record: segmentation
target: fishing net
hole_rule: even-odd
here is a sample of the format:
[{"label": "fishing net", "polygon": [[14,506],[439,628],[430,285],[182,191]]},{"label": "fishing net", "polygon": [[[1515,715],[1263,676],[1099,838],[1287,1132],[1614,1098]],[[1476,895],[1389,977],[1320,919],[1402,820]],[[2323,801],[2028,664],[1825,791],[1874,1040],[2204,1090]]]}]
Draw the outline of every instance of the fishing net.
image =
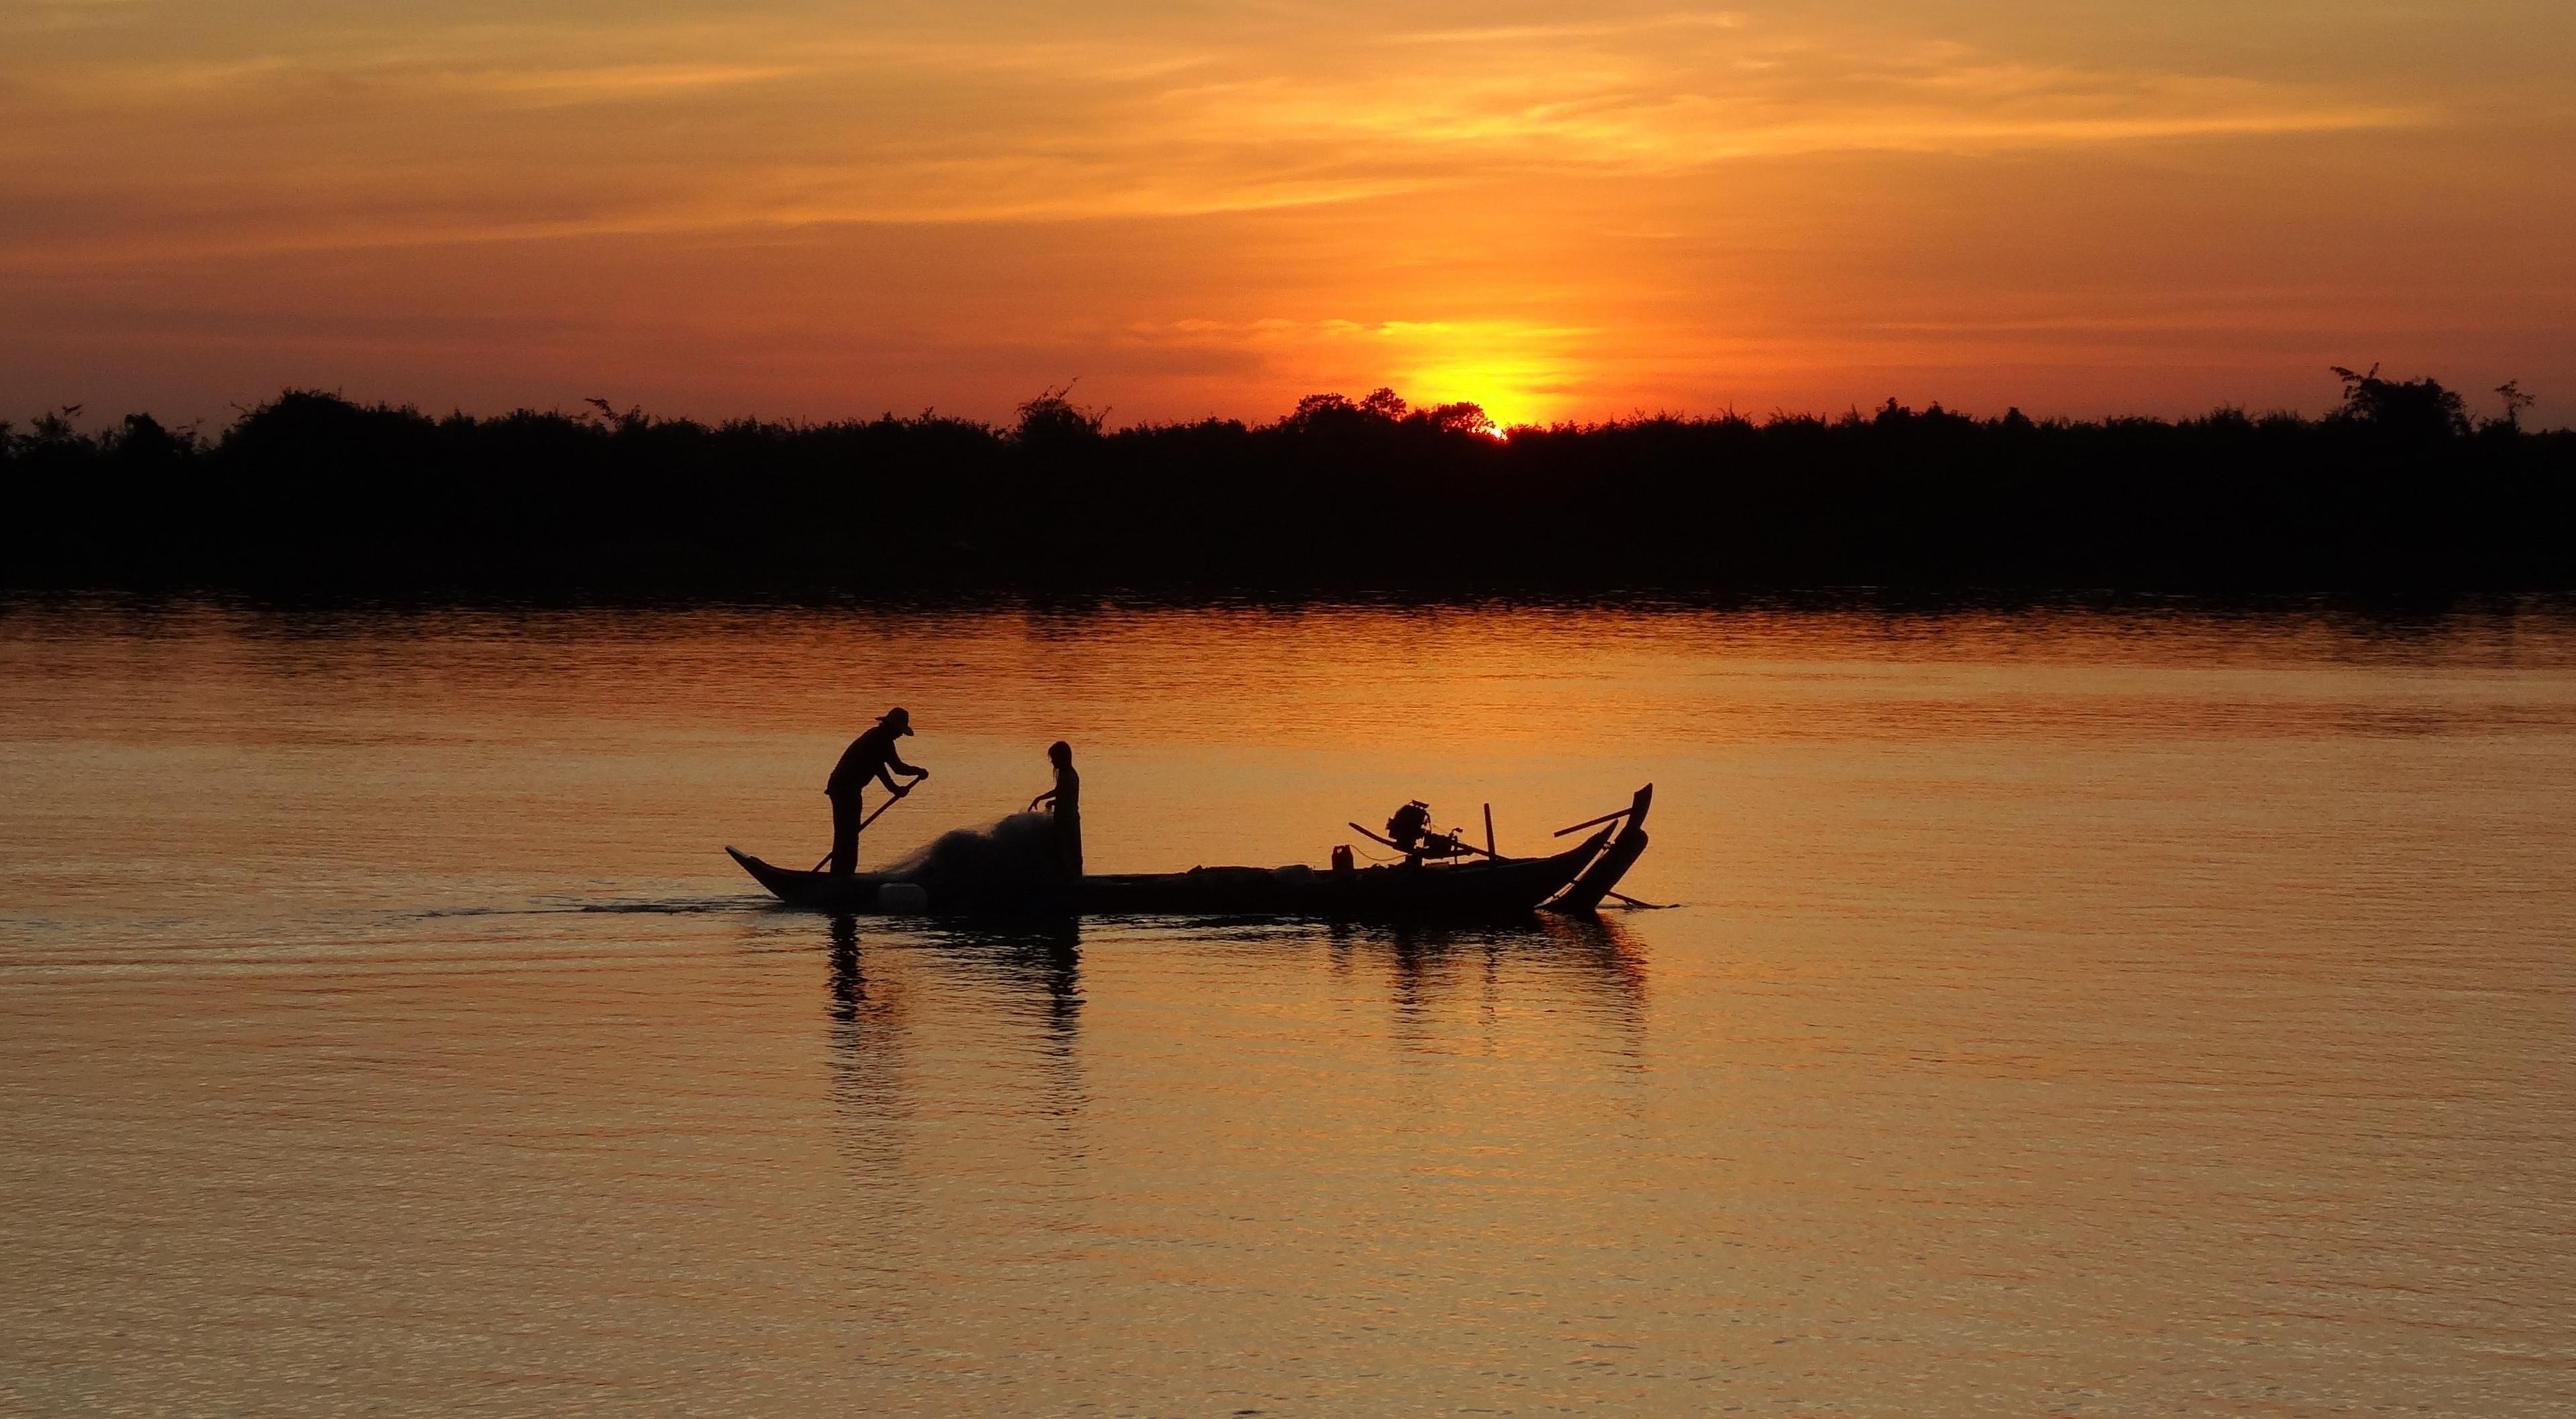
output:
[{"label": "fishing net", "polygon": [[934,900],[952,902],[994,899],[997,894],[1058,882],[1060,871],[1052,818],[1044,813],[1013,814],[984,827],[952,830],[885,867],[885,877],[920,884]]}]

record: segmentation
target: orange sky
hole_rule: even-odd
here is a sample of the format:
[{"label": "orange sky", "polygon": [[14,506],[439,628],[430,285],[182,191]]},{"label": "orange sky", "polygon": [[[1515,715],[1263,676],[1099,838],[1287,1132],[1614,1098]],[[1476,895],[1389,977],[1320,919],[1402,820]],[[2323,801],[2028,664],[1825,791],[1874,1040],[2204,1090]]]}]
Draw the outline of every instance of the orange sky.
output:
[{"label": "orange sky", "polygon": [[1777,4],[904,4],[679,0],[0,0],[0,418],[63,402],[215,420],[290,383],[437,407],[574,406],[592,394],[673,414],[833,416],[926,408],[986,417],[1066,379],[1114,419],[1276,415],[1303,392],[1392,384],[1417,400],[1476,398],[1507,420],[1939,401],[1978,410],[2194,412],[2222,402],[2321,411],[2334,397],[2329,362],[2434,374],[2474,393],[2518,376],[2554,423],[2576,411],[2576,9],[2563,0]]}]

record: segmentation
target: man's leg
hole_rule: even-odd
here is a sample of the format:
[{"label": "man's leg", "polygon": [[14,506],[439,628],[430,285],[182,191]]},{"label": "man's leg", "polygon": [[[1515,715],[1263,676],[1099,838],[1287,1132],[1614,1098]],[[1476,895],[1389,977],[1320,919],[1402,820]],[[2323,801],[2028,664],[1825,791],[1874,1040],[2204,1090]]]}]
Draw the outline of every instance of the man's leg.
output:
[{"label": "man's leg", "polygon": [[834,874],[849,874],[855,872],[859,829],[862,818],[862,794],[853,790],[847,793],[831,795],[833,830],[830,872]]}]

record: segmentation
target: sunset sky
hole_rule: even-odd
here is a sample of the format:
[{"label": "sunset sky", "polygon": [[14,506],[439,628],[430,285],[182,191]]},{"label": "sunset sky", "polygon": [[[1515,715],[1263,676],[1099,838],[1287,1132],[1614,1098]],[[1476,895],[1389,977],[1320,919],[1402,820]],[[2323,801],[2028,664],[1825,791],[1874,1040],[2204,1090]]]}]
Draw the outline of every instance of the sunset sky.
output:
[{"label": "sunset sky", "polygon": [[1505,421],[1909,402],[2075,415],[2330,405],[2332,362],[2438,375],[2491,411],[2493,385],[2518,376],[2552,424],[2576,419],[2576,14],[2567,0],[2379,0],[1654,4],[921,4],[674,0],[0,0],[0,419],[66,403],[214,421],[291,383],[442,409],[572,406],[593,395],[670,414],[829,417],[927,408],[991,418],[1065,380],[1113,420],[1276,415],[1302,393],[1390,384],[1417,400],[1477,399]]}]

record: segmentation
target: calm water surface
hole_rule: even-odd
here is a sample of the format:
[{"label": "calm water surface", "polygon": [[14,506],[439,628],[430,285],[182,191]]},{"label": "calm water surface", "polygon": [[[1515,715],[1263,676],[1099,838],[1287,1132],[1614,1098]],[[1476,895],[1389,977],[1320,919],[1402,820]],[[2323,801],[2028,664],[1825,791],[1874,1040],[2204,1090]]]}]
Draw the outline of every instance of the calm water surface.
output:
[{"label": "calm water surface", "polygon": [[[2576,621],[2543,611],[2386,625],[2319,616],[1261,612],[282,615],[25,607],[0,614],[0,1401],[9,1413],[1506,1414],[2562,1414],[2576,1408]],[[720,854],[724,842],[801,866],[825,848],[824,775],[845,739],[893,701],[911,708],[932,782],[869,835],[871,859],[1016,808],[1046,785],[1045,743],[1078,746],[1095,869],[1316,861],[1410,796],[1521,851],[1656,782],[1656,841],[1627,886],[1680,909],[1464,932],[1120,920],[1026,933],[774,911]]]}]

